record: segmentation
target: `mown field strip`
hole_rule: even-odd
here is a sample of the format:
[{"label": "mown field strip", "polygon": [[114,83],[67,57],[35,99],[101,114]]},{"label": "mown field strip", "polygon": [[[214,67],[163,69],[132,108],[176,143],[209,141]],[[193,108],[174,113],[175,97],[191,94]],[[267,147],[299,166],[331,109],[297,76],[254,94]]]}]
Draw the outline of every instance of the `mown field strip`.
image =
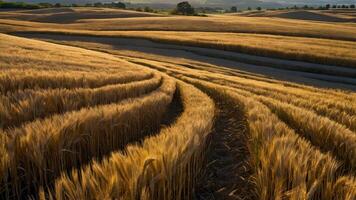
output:
[{"label": "mown field strip", "polygon": [[9,94],[6,96],[0,96],[0,108],[2,108],[0,112],[0,127],[4,129],[18,126],[26,122],[35,120],[35,119],[47,117],[56,114],[64,113],[69,111],[78,110],[84,107],[98,106],[98,105],[114,103],[126,98],[136,97],[150,92],[158,87],[161,82],[161,77],[157,74],[149,80],[134,81],[124,84],[109,85],[97,88],[90,89],[88,88],[78,88],[70,90],[66,89],[33,90],[19,91],[15,93]]},{"label": "mown field strip", "polygon": [[90,108],[84,108],[78,111],[67,113],[63,115],[55,115],[50,118],[35,121],[27,124],[19,128],[9,130],[3,133],[9,137],[5,150],[9,156],[9,180],[3,179],[2,190],[6,196],[10,189],[12,193],[20,196],[34,194],[33,192],[38,190],[40,186],[50,186],[54,178],[62,172],[73,168],[77,168],[93,159],[101,159],[104,155],[108,155],[111,151],[123,149],[128,143],[138,141],[153,132],[159,127],[161,119],[172,99],[175,89],[175,81],[166,78],[160,88],[147,95],[132,99],[128,99],[120,103],[116,103]]}]

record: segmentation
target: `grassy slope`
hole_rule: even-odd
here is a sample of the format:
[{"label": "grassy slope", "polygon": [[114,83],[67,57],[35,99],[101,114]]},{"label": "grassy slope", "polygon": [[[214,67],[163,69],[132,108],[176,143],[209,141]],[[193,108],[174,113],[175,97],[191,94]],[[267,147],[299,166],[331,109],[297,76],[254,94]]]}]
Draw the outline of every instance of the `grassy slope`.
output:
[{"label": "grassy slope", "polygon": [[[351,15],[346,11],[346,12],[335,10],[314,11],[306,10],[297,10],[293,11],[287,10],[279,10],[275,11],[269,11],[253,12],[255,11],[250,12],[246,12],[238,15],[254,17],[273,17],[290,19],[309,20],[317,21],[332,22],[355,22],[356,18]],[[352,13],[351,9],[349,12]]]},{"label": "grassy slope", "polygon": [[159,16],[158,14],[139,12],[132,11],[126,10],[115,9],[105,8],[92,8],[78,7],[76,8],[61,8],[57,9],[53,8],[34,10],[17,11],[3,12],[0,13],[0,18],[7,19],[18,19],[28,21],[38,22],[57,23],[72,23],[78,20],[85,19],[122,18],[143,17]]}]

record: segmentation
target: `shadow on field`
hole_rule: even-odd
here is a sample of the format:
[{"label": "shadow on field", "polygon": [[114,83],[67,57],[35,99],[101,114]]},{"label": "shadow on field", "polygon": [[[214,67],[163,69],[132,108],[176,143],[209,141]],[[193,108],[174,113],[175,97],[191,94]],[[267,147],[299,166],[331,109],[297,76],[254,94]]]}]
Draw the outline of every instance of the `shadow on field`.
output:
[{"label": "shadow on field", "polygon": [[195,199],[198,200],[209,200],[222,199],[227,200],[254,199],[253,195],[254,187],[251,181],[249,180],[252,172],[249,162],[250,157],[248,147],[247,147],[249,131],[248,124],[244,115],[243,107],[230,106],[234,105],[220,97],[212,96],[219,110],[214,125],[214,129],[210,136],[210,142],[206,154],[206,166],[203,170],[198,179],[198,184],[196,188]]}]

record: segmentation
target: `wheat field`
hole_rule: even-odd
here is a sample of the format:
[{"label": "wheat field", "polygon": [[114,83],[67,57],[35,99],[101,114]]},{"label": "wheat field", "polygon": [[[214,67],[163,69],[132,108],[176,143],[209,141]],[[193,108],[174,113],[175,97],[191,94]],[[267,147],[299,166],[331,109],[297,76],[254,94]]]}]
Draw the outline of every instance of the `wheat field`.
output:
[{"label": "wheat field", "polygon": [[[190,21],[202,25],[195,28],[165,25],[185,18],[146,14],[138,15],[134,11],[114,12],[109,16],[98,14],[104,19],[85,19],[89,16],[95,16],[103,10],[77,8],[73,10],[59,10],[70,19],[78,16],[77,22],[65,25],[51,21],[56,19],[52,10],[0,13],[0,152],[0,199],[52,199],[84,200],[88,199],[157,200],[216,199],[307,200],[356,200],[356,94],[355,82],[356,45],[353,33],[355,26],[351,23],[324,23],[299,20],[225,15],[209,16],[205,18],[185,17]],[[203,54],[191,56],[197,49],[180,49],[177,44],[205,48],[249,54],[314,63],[317,69],[288,66],[289,62],[281,62],[283,66],[269,68],[265,66],[257,73],[227,66],[230,62],[224,62],[219,58]],[[232,32],[227,31],[230,24],[245,23],[255,27],[254,34],[239,30],[246,27],[235,28]],[[208,22],[226,23],[222,30],[202,30]],[[148,24],[156,17],[155,23],[137,31],[129,25]],[[294,29],[277,24],[288,20],[300,26]],[[117,30],[101,30],[108,25],[122,24]],[[136,39],[167,43],[173,46],[161,46]],[[310,82],[298,82],[299,76]],[[276,72],[283,69],[283,77]],[[335,65],[333,69],[323,64]],[[270,70],[270,74],[261,73]],[[181,32],[186,29],[192,32]],[[252,69],[254,65],[246,65]]]}]

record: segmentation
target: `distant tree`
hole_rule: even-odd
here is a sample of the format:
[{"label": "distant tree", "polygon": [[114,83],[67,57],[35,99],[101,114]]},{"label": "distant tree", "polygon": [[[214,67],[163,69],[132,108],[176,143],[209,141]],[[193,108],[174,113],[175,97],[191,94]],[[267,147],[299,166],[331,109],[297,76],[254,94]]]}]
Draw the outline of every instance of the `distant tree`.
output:
[{"label": "distant tree", "polygon": [[304,5],[303,8],[304,9],[306,10],[309,9],[308,5]]},{"label": "distant tree", "polygon": [[57,7],[61,7],[63,6],[59,3],[57,3],[53,6],[55,7],[59,8]]},{"label": "distant tree", "polygon": [[337,8],[341,8],[341,5],[338,5]]},{"label": "distant tree", "polygon": [[178,3],[176,9],[172,12],[175,14],[189,15],[193,15],[195,14],[195,10],[194,9],[189,3],[190,2],[185,1],[183,2]]},{"label": "distant tree", "polygon": [[37,9],[42,7],[36,4],[32,4],[21,2],[2,2],[4,1],[0,2],[0,8],[2,8],[9,9],[7,8],[16,9]]},{"label": "distant tree", "polygon": [[139,7],[135,9],[136,11],[141,12],[144,10],[140,7]]},{"label": "distant tree", "polygon": [[144,8],[144,12],[152,12],[155,11],[151,8],[147,6]]},{"label": "distant tree", "polygon": [[92,7],[94,5],[91,3],[86,3],[85,6],[88,7]]},{"label": "distant tree", "polygon": [[71,7],[78,7],[78,4],[73,3],[72,5],[71,3]]},{"label": "distant tree", "polygon": [[38,5],[43,8],[48,8],[53,7],[53,5],[49,3],[39,3]]},{"label": "distant tree", "polygon": [[247,8],[250,12],[251,8],[250,7]]},{"label": "distant tree", "polygon": [[263,9],[261,7],[257,7],[256,10],[261,11]]},{"label": "distant tree", "polygon": [[333,5],[332,8],[335,9],[337,8],[337,5]]},{"label": "distant tree", "polygon": [[104,2],[103,7],[118,8],[125,9],[126,7],[126,5],[124,3],[120,2],[113,2],[109,3],[105,3]]},{"label": "distant tree", "polygon": [[113,3],[114,7],[124,9],[126,8],[126,5],[125,4],[121,2],[116,2],[118,3]]},{"label": "distant tree", "polygon": [[297,4],[296,6],[295,4],[293,7],[294,10],[297,10],[298,8]]},{"label": "distant tree", "polygon": [[342,5],[341,8],[346,8],[346,6],[344,5]]},{"label": "distant tree", "polygon": [[104,5],[100,2],[96,2],[95,4],[94,2],[94,7],[102,7]]},{"label": "distant tree", "polygon": [[237,12],[237,7],[236,6],[232,6],[230,10],[232,12]]},{"label": "distant tree", "polygon": [[327,4],[325,7],[325,9],[329,10],[330,8],[330,4]]},{"label": "distant tree", "polygon": [[353,4],[351,5],[350,6],[351,9],[355,9],[355,5]]}]

